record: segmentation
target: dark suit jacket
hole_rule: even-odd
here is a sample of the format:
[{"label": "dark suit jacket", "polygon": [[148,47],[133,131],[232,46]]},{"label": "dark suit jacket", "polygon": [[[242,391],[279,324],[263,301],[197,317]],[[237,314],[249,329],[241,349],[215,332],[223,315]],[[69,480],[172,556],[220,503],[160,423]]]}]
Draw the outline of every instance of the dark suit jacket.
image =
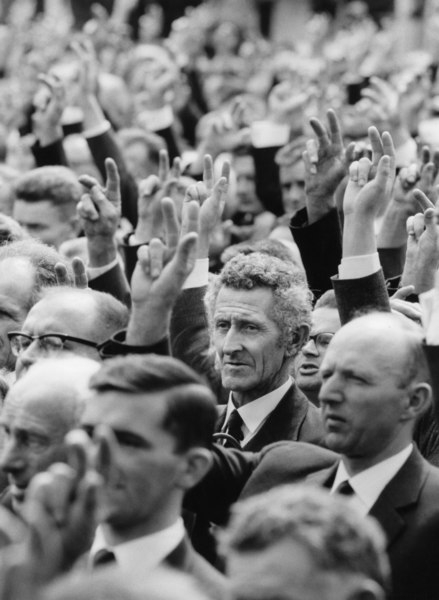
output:
[{"label": "dark suit jacket", "polygon": [[[246,451],[258,452],[268,445],[282,440],[299,441],[323,445],[323,428],[319,409],[314,406],[299,389],[295,383],[293,384],[256,434],[241,448]],[[216,431],[221,431],[226,417],[226,407],[222,406],[220,410],[220,416],[216,425]]]},{"label": "dark suit jacket", "polygon": [[[393,590],[392,600],[418,600],[419,596],[414,597],[407,593],[407,587],[401,583],[408,579],[416,582],[415,586],[423,597],[432,600],[439,597],[439,576],[435,589],[425,590],[419,576],[411,565],[414,558],[426,565],[437,564],[437,555],[423,552],[422,557],[413,555],[416,539],[420,531],[427,523],[431,523],[437,528],[436,535],[439,535],[439,470],[428,463],[415,448],[407,461],[383,491],[369,513],[377,520],[385,532],[388,543],[387,547],[392,570]],[[335,476],[337,464],[330,468],[308,476],[307,481],[329,488],[331,487]],[[422,552],[422,548],[416,547],[417,552]]]}]

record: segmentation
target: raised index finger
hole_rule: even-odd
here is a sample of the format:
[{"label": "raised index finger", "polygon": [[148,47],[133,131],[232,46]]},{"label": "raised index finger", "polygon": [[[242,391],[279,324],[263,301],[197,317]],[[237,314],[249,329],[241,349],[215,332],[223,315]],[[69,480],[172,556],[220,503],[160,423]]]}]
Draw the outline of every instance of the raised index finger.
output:
[{"label": "raised index finger", "polygon": [[214,184],[213,164],[212,157],[208,154],[204,156],[203,166],[204,164],[203,175],[203,181],[205,184],[208,191],[212,191]]},{"label": "raised index finger", "polygon": [[419,204],[421,207],[423,211],[425,211],[430,208],[434,208],[434,204],[430,201],[426,194],[419,189],[415,189],[414,191],[413,189],[413,195],[415,199]]},{"label": "raised index finger", "polygon": [[320,148],[323,150],[327,149],[330,145],[330,142],[327,130],[323,124],[319,119],[315,118],[310,118],[310,124],[313,130],[317,137],[319,144]]},{"label": "raised index finger", "polygon": [[105,159],[106,177],[106,188],[109,201],[116,205],[120,204],[120,179],[118,169],[116,164],[114,160],[110,158]]},{"label": "raised index finger", "polygon": [[340,152],[343,150],[343,142],[340,123],[334,110],[330,108],[327,112],[327,116],[329,125],[329,129],[331,136],[332,144],[334,148]]}]

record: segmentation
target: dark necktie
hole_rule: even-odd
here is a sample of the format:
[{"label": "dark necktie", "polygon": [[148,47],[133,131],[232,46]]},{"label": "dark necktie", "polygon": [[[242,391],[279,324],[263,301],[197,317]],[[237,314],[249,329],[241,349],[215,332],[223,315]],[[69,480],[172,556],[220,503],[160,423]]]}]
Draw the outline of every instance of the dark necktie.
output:
[{"label": "dark necktie", "polygon": [[94,568],[105,566],[116,563],[116,558],[114,552],[110,550],[103,548],[96,553],[93,558],[92,563]]},{"label": "dark necktie", "polygon": [[[243,441],[244,435],[242,429],[243,421],[238,411],[235,408],[231,413],[228,420],[226,428],[226,433],[232,437],[239,442]],[[224,445],[228,446],[227,439]]]},{"label": "dark necktie", "polygon": [[355,493],[349,482],[350,481],[345,480],[339,485],[335,491],[339,494],[346,496],[351,496]]}]

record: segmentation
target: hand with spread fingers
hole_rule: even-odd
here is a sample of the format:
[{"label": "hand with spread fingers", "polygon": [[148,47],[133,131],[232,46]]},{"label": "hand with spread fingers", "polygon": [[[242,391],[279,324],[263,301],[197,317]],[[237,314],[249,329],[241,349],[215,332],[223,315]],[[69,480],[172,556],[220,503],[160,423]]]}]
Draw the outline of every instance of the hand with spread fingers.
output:
[{"label": "hand with spread fingers", "polygon": [[88,286],[88,279],[85,265],[81,258],[75,256],[72,261],[73,277],[73,283],[66,267],[63,263],[59,262],[55,265],[55,272],[58,286],[72,286],[79,289],[86,289]]},{"label": "hand with spread fingers", "polygon": [[312,223],[318,220],[335,206],[334,195],[336,190],[346,173],[346,166],[342,136],[340,125],[334,110],[328,110],[327,115],[329,129],[318,119],[314,118],[309,121],[317,139],[311,139],[307,142],[306,149],[303,154],[303,158],[305,165],[305,188],[307,200],[308,223]]},{"label": "hand with spread fingers", "polygon": [[114,160],[109,158],[105,160],[106,176],[105,188],[101,186],[95,178],[83,174],[79,179],[80,183],[88,190],[82,197],[77,208],[87,240],[90,267],[99,267],[107,265],[115,259],[117,255],[115,237],[121,214],[121,205],[120,182],[118,170]]}]

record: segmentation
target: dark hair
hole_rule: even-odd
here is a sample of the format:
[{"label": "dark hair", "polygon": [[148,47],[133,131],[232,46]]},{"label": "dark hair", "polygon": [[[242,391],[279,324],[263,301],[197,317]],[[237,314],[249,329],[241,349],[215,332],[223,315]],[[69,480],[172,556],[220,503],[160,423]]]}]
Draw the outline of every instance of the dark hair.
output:
[{"label": "dark hair", "polygon": [[189,367],[177,359],[171,357],[149,354],[120,357],[107,360],[102,367],[90,380],[90,388],[98,392],[122,392],[135,395],[145,394],[145,402],[157,401],[151,395],[163,393],[166,408],[162,423],[163,429],[172,434],[177,440],[177,451],[184,451],[193,446],[210,447],[216,419],[215,400],[213,394],[198,375]]},{"label": "dark hair", "polygon": [[55,265],[60,262],[66,267],[68,280],[73,284],[73,272],[70,263],[65,260],[56,250],[45,244],[34,239],[25,239],[27,240],[16,241],[0,246],[0,261],[12,258],[23,259],[27,259],[35,269],[35,278],[34,287],[28,308],[30,309],[40,298],[43,289],[47,287],[53,287],[58,285],[55,269]]},{"label": "dark hair", "polygon": [[61,166],[46,166],[31,170],[17,179],[15,186],[15,192],[16,198],[28,202],[35,202],[46,200],[53,202],[56,206],[65,205],[75,206],[80,201],[82,193],[82,188],[77,179],[76,175],[68,168]]}]

